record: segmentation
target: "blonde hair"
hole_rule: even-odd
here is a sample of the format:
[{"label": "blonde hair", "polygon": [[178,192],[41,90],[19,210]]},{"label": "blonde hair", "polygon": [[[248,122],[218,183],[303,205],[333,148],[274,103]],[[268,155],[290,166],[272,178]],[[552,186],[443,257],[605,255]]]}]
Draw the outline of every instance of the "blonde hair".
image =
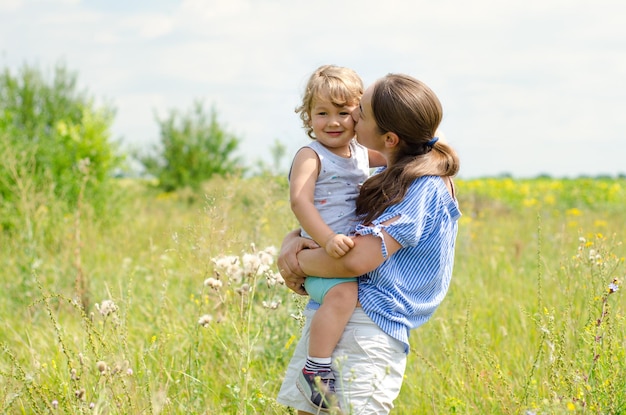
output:
[{"label": "blonde hair", "polygon": [[362,97],[364,88],[362,80],[354,70],[348,68],[331,65],[323,65],[314,71],[307,83],[302,99],[301,103],[295,110],[299,115],[303,123],[303,127],[310,138],[315,139],[311,122],[311,112],[315,99],[324,99],[329,101],[337,107],[357,105]]},{"label": "blonde hair", "polygon": [[400,202],[404,197],[408,188],[414,180],[422,176],[429,175],[448,177],[456,175],[460,167],[460,161],[454,149],[442,140],[432,142],[443,116],[442,106],[437,96],[427,85],[407,75],[399,74],[389,74],[375,83],[371,101],[372,112],[380,134],[395,133],[399,138],[399,143],[388,168],[379,174],[372,176],[363,184],[357,200],[357,214],[364,223],[369,223],[383,213],[386,208]]}]

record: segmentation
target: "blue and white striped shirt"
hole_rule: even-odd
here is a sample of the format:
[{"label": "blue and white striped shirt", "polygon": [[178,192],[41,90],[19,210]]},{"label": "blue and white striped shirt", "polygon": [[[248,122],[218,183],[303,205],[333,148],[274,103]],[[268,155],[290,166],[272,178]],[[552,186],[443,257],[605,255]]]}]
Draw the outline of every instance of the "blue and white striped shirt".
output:
[{"label": "blue and white striped shirt", "polygon": [[[437,176],[425,176],[417,179],[411,184],[403,200],[397,204],[389,207],[371,226],[358,226],[357,233],[363,235],[372,234],[382,238],[381,230],[384,230],[403,247],[388,258],[383,239],[382,252],[385,260],[379,267],[359,278],[359,300],[364,311],[384,332],[405,344],[405,352],[409,353],[409,332],[428,321],[447,293],[453,269],[455,243],[458,227],[457,221],[461,215],[457,202],[450,194],[443,180]],[[380,224],[395,217],[399,218],[387,226]]]}]

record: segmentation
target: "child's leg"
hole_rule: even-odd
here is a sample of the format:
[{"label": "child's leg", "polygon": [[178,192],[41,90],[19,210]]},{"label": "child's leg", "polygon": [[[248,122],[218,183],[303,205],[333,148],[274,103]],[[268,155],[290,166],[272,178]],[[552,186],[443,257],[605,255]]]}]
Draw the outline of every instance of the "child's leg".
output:
[{"label": "child's leg", "polygon": [[331,368],[332,361],[331,356],[343,332],[355,309],[358,299],[358,285],[356,281],[346,281],[333,286],[324,295],[322,303],[311,320],[308,356],[305,365],[296,382],[297,386],[307,399],[315,406],[324,410],[338,405],[334,384],[335,378]]},{"label": "child's leg", "polygon": [[308,356],[314,358],[330,358],[356,306],[358,298],[358,284],[354,281],[350,281],[335,285],[326,294],[322,303],[311,321],[309,347]]}]

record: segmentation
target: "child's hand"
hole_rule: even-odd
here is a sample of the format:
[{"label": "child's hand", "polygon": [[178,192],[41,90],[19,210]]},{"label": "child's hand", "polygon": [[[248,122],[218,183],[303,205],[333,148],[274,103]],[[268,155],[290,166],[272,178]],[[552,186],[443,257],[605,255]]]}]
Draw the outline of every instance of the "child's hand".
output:
[{"label": "child's hand", "polygon": [[335,258],[339,258],[346,254],[354,245],[353,239],[345,235],[341,234],[335,234],[326,241],[325,250],[331,257]]}]

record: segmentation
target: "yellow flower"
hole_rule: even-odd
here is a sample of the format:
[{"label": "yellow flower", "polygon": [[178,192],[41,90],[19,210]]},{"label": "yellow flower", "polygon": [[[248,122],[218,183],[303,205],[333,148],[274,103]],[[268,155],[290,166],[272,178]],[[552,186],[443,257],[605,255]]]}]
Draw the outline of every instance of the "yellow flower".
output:
[{"label": "yellow flower", "polygon": [[607,227],[608,225],[606,221],[604,220],[595,220],[594,225],[596,227]]},{"label": "yellow flower", "polygon": [[556,198],[551,194],[547,194],[544,198],[544,203],[546,203],[548,205],[555,205],[556,203]]},{"label": "yellow flower", "polygon": [[524,207],[532,207],[538,205],[538,201],[534,198],[530,198],[532,199],[524,199],[523,202]]},{"label": "yellow flower", "polygon": [[296,337],[296,336],[292,334],[290,338],[288,340],[285,345],[285,349],[289,349],[292,343],[295,341]]},{"label": "yellow flower", "polygon": [[569,216],[581,216],[582,214],[582,212],[577,208],[571,208],[566,211],[566,215]]}]

